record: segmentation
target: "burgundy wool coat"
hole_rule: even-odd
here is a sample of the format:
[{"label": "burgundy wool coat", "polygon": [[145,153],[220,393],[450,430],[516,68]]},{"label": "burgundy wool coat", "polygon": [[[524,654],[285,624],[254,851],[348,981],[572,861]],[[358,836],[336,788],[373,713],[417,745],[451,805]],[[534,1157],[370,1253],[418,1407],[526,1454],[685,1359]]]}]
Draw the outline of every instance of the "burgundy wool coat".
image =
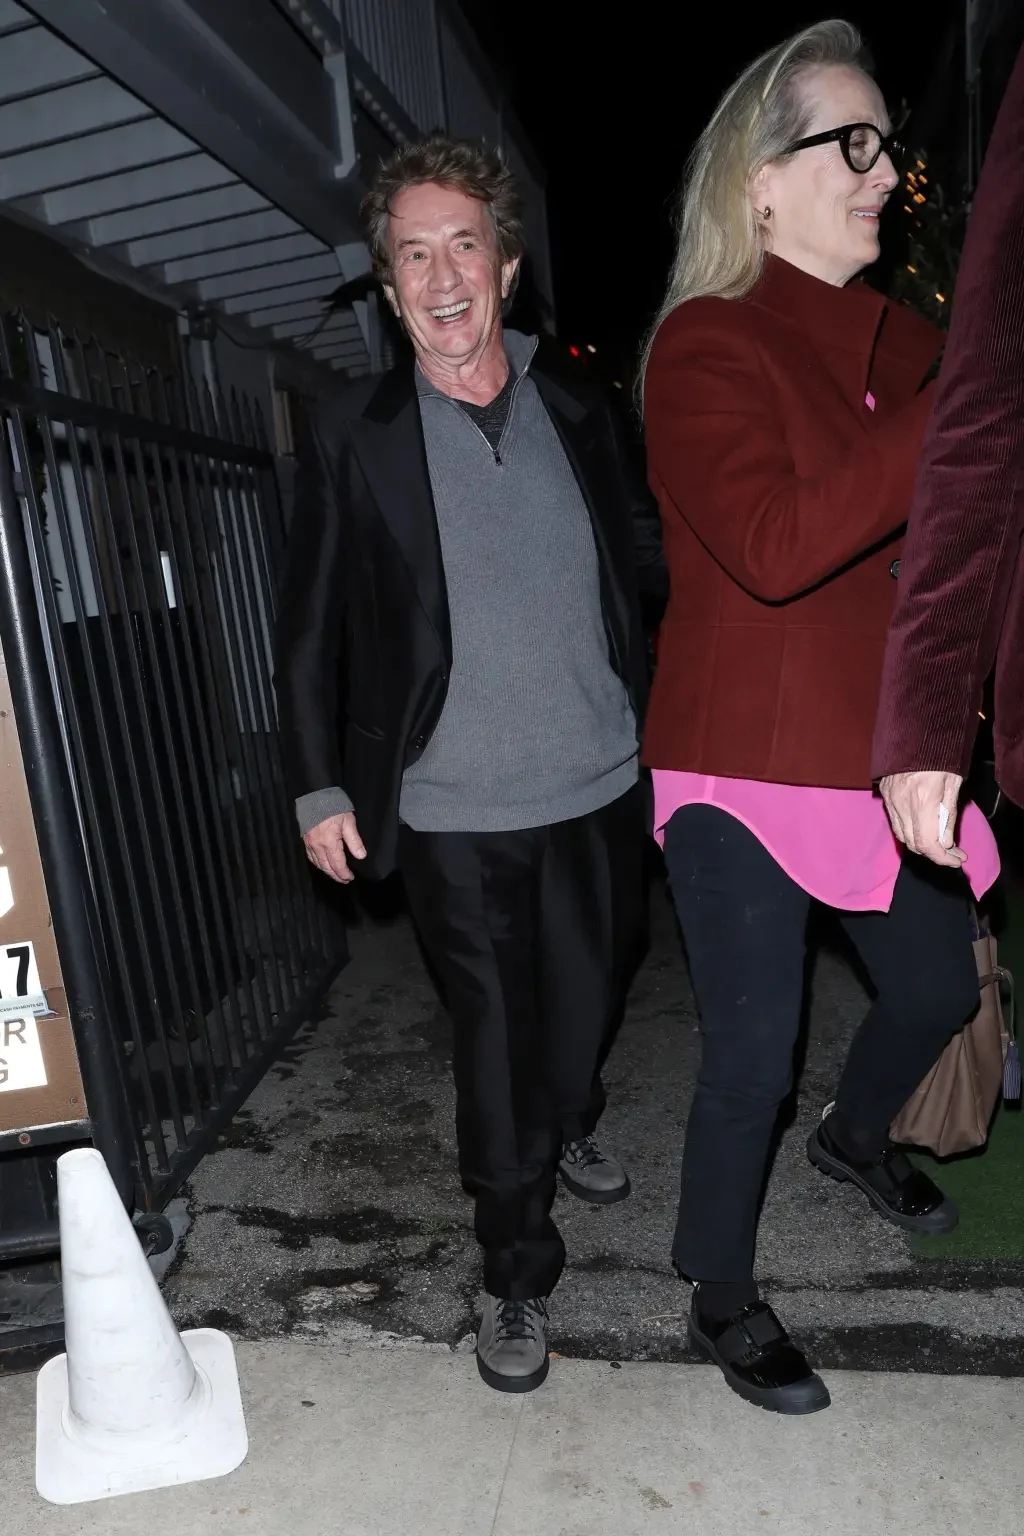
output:
[{"label": "burgundy wool coat", "polygon": [[923,383],[942,345],[941,332],[858,281],[839,289],[769,256],[759,286],[744,300],[701,298],[681,304],[658,331],[647,374],[645,408],[649,478],[661,512],[670,588],[643,748],[650,767],[823,787],[870,788],[870,755],[887,630],[896,598],[901,528],[905,524],[933,386]]}]

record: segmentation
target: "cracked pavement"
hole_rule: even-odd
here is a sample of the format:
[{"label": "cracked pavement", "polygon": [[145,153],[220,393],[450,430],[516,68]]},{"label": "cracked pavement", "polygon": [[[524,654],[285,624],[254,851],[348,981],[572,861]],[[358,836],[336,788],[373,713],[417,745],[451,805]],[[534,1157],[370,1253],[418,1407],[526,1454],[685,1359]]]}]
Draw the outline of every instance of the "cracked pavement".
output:
[{"label": "cracked pavement", "polygon": [[[363,919],[351,932],[352,961],[332,987],[319,1017],[300,1032],[195,1172],[187,1189],[189,1232],[164,1284],[180,1326],[218,1325],[243,1338],[306,1337],[471,1347],[481,1283],[470,1210],[456,1171],[449,1027],[404,914]],[[758,1271],[770,1297],[822,1367],[1024,1374],[1024,1266],[955,1264],[911,1258],[903,1233],[879,1220],[856,1191],[821,1178],[805,1160],[805,1138],[831,1093],[839,1062],[864,1006],[864,990],[829,933],[815,951],[803,1064],[789,1124],[781,1140],[762,1219]],[[616,1207],[591,1208],[559,1190],[556,1213],[570,1256],[552,1307],[552,1348],[565,1355],[636,1360],[688,1360],[684,1325],[690,1290],[673,1276],[668,1260],[685,1115],[697,1064],[696,1015],[682,949],[662,885],[652,892],[652,943],[631,992],[624,1024],[605,1073],[610,1103],[599,1134],[627,1164],[635,1193]]]}]

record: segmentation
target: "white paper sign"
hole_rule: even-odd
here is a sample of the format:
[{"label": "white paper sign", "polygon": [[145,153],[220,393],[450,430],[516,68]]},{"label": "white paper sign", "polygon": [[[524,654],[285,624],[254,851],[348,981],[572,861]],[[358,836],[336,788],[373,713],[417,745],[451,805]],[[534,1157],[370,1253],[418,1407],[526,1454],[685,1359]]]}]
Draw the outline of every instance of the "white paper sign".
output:
[{"label": "white paper sign", "polygon": [[23,1015],[4,1014],[0,1019],[0,1092],[47,1086],[47,1078],[40,1045],[37,1022],[31,1012]]},{"label": "white paper sign", "polygon": [[33,944],[28,940],[0,946],[0,1013],[23,1011],[37,1014],[50,1011],[42,991]]}]

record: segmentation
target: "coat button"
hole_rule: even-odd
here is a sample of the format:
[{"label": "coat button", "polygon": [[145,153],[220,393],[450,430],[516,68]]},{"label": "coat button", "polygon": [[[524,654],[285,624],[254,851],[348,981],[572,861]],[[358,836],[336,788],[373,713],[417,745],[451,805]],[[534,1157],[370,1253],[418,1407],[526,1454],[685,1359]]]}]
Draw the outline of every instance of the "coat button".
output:
[{"label": "coat button", "polygon": [[426,744],[426,738],[422,735],[418,735],[412,738],[411,745],[414,751],[422,751]]},{"label": "coat button", "polygon": [[894,579],[898,579],[900,574],[901,566],[901,560],[897,558],[893,560],[889,568],[889,574]]}]

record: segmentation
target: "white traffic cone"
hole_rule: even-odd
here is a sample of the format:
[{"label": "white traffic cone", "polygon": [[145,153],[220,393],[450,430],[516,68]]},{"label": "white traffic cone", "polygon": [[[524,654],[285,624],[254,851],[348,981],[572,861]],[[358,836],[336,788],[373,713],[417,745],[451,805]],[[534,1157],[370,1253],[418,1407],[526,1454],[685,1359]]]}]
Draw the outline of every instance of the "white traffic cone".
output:
[{"label": "white traffic cone", "polygon": [[68,1504],[226,1475],[245,1459],[248,1442],[231,1339],[219,1331],[204,1329],[178,1334],[100,1153],[92,1148],[73,1150],[57,1162],[66,1353],[46,1363],[37,1380],[36,1488],[50,1502]]}]

